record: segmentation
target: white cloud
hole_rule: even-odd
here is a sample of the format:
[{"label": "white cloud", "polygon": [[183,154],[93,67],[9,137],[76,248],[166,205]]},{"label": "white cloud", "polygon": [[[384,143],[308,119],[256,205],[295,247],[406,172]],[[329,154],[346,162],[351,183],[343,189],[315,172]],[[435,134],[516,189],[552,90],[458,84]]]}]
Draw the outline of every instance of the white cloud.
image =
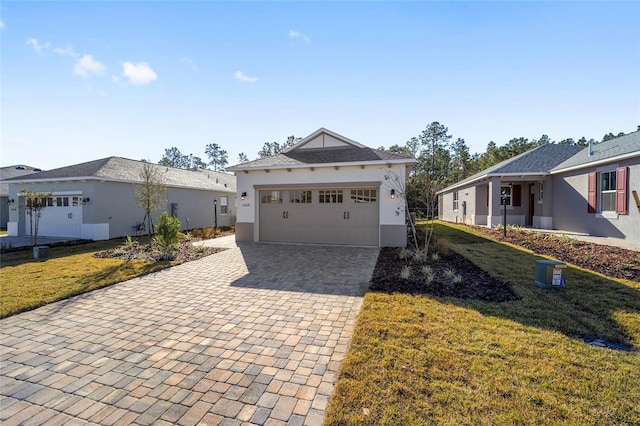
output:
[{"label": "white cloud", "polygon": [[44,44],[40,44],[36,38],[29,38],[25,43],[25,45],[31,47],[36,53],[41,54],[43,50],[49,49],[50,47],[50,42],[45,42]]},{"label": "white cloud", "polygon": [[153,81],[157,80],[157,75],[150,66],[146,63],[142,63],[134,64],[128,61],[123,64],[123,76],[129,79],[130,84],[138,85],[142,85],[147,84]]},{"label": "white cloud", "polygon": [[99,75],[103,73],[106,67],[101,63],[93,58],[92,55],[85,54],[74,66],[73,73],[84,78],[89,77],[92,75]]},{"label": "white cloud", "polygon": [[305,42],[309,42],[310,40],[307,36],[295,30],[291,30],[290,28],[289,33],[289,38],[293,40],[299,39],[305,41]]},{"label": "white cloud", "polygon": [[242,82],[246,82],[253,83],[258,81],[258,77],[250,77],[241,71],[236,71],[234,75],[236,79]]},{"label": "white cloud", "polygon": [[5,29],[5,25],[3,20],[0,20],[0,29]]},{"label": "white cloud", "polygon": [[54,52],[60,55],[65,56],[77,57],[79,54],[75,52],[71,46],[69,45],[68,44],[66,48],[62,48],[58,47],[54,49]]}]

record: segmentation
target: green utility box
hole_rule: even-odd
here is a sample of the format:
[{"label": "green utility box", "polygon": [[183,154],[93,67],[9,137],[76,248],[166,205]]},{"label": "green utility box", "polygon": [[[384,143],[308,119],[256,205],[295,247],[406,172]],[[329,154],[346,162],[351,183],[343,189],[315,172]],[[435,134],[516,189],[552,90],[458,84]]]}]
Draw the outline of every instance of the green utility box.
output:
[{"label": "green utility box", "polygon": [[542,288],[566,288],[563,272],[566,268],[566,264],[562,262],[551,260],[536,260],[535,277],[535,285]]}]

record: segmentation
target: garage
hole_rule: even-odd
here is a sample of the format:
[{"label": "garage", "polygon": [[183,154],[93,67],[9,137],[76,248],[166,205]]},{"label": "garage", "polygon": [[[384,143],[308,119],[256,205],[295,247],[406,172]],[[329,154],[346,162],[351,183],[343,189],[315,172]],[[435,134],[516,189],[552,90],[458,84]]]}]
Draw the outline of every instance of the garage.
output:
[{"label": "garage", "polygon": [[[47,207],[42,209],[39,224],[39,236],[45,236],[70,237],[77,238],[81,238],[82,214],[82,195],[55,195],[47,199]],[[25,222],[25,234],[30,236],[30,230],[29,219],[27,215]]]},{"label": "garage", "polygon": [[374,149],[325,128],[321,128],[287,149],[274,155],[236,165],[229,168],[237,176],[237,220],[235,229],[237,241],[298,243],[386,247],[405,247],[407,242],[406,201],[401,195],[409,172],[416,160],[412,157],[380,149]]},{"label": "garage", "polygon": [[268,242],[286,242],[332,244],[345,244],[367,246],[379,246],[379,220],[378,188],[327,188],[317,189],[312,188],[298,189],[268,189],[259,191],[259,241]]}]

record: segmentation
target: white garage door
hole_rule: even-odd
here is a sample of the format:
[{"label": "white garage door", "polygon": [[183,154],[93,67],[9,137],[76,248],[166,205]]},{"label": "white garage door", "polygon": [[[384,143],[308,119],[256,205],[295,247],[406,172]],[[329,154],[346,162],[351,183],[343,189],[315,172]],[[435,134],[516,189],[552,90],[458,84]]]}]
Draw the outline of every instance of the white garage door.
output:
[{"label": "white garage door", "polygon": [[259,241],[317,243],[326,244],[343,244],[373,246],[379,245],[379,205],[378,198],[379,192],[377,188],[328,188],[326,189],[300,189],[266,190],[260,191],[259,232]]},{"label": "white garage door", "polygon": [[[43,236],[70,237],[81,238],[82,210],[82,196],[55,196],[48,199],[47,206],[41,212],[41,217],[39,223],[39,230],[38,235]],[[26,215],[25,234],[30,235],[29,215]]]}]

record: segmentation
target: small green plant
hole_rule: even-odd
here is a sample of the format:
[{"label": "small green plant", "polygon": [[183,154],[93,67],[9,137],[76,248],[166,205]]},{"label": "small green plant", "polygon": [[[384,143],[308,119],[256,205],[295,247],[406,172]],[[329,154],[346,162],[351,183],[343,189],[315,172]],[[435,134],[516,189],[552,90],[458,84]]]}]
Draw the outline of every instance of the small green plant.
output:
[{"label": "small green plant", "polygon": [[219,231],[223,232],[227,232],[231,230],[231,226],[222,226],[218,228],[221,230]]},{"label": "small green plant", "polygon": [[631,264],[625,263],[619,265],[619,269],[624,271],[629,270],[632,268]]},{"label": "small green plant", "polygon": [[422,262],[426,261],[427,255],[427,251],[425,250],[421,250],[417,249],[413,254],[414,261],[418,262]]},{"label": "small green plant", "polygon": [[404,247],[400,249],[398,256],[401,260],[403,260],[407,259],[412,256],[412,251]]},{"label": "small green plant", "polygon": [[179,238],[182,240],[186,241],[190,241],[194,238],[190,231],[185,233],[179,233]]},{"label": "small green plant", "polygon": [[502,224],[497,224],[493,226],[493,229],[498,230],[502,230],[503,228]]},{"label": "small green plant", "polygon": [[137,240],[132,238],[131,236],[127,235],[126,239],[123,243],[122,245],[124,249],[130,250],[131,249],[138,245],[138,241]]},{"label": "small green plant", "polygon": [[426,265],[421,268],[421,271],[424,276],[431,275],[433,274],[433,270],[432,269],[429,265]]},{"label": "small green plant", "polygon": [[154,242],[158,247],[159,250],[164,254],[163,259],[165,260],[169,260],[173,259],[173,253],[179,246],[179,235],[180,222],[177,218],[169,216],[165,211],[158,218],[158,224],[156,227],[156,235],[154,238]]},{"label": "small green plant", "polygon": [[404,280],[408,280],[411,275],[411,272],[409,266],[405,265],[402,269],[400,273],[400,278]]},{"label": "small green plant", "polygon": [[463,281],[462,276],[458,274],[452,269],[447,269],[444,271],[444,275],[451,283],[455,284],[459,284]]},{"label": "small green plant", "polygon": [[440,256],[439,253],[436,252],[431,255],[431,257],[432,261],[436,262],[440,260]]},{"label": "small green plant", "polygon": [[207,248],[203,245],[198,245],[194,247],[195,251],[200,254],[205,252]]}]

